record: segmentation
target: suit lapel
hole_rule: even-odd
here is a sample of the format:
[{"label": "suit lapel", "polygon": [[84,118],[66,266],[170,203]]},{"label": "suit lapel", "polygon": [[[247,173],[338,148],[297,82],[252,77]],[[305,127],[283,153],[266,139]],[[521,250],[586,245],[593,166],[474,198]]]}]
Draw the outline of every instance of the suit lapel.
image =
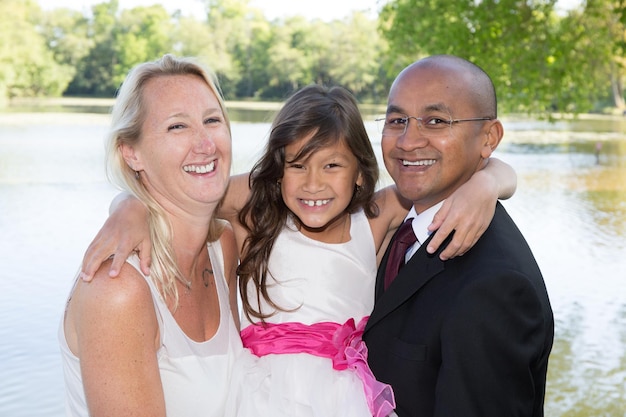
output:
[{"label": "suit lapel", "polygon": [[426,253],[427,244],[432,237],[432,234],[427,241],[422,244],[418,250],[409,261],[401,270],[389,288],[385,292],[383,283],[385,267],[388,259],[389,251],[388,250],[378,270],[376,281],[376,299],[374,308],[366,326],[365,332],[403,303],[418,291],[431,279],[440,272],[444,270],[445,263],[439,259],[439,254],[451,240],[451,236],[441,245],[439,250],[433,255]]}]

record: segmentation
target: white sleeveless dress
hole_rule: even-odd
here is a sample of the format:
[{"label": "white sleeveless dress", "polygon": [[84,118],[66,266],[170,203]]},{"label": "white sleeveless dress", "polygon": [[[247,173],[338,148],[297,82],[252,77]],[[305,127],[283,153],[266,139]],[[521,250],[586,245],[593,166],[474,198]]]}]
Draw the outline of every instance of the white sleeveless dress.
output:
[{"label": "white sleeveless dress", "polygon": [[[205,417],[222,417],[225,413],[225,405],[233,364],[237,356],[242,354],[242,344],[229,307],[229,290],[225,279],[223,256],[220,241],[208,244],[208,249],[213,269],[220,308],[220,323],[217,332],[209,341],[197,342],[186,336],[171,314],[151,279],[144,276],[149,285],[151,291],[160,331],[161,346],[157,353],[159,367],[165,398],[167,416],[174,417],[200,416]],[[69,350],[65,336],[62,319],[58,334],[63,362],[64,375],[66,386],[66,412],[68,416],[88,417],[88,412],[82,382],[79,359]],[[134,255],[126,260],[140,272],[138,256]]]},{"label": "white sleeveless dress", "polygon": [[[292,323],[301,334],[295,345],[302,343],[311,348],[311,341],[315,339],[309,332],[309,326],[325,323],[338,328],[351,318],[357,324],[372,311],[374,300],[374,287],[377,268],[374,240],[365,214],[361,211],[351,216],[350,241],[342,244],[328,244],[310,239],[299,232],[291,220],[274,244],[269,262],[270,280],[269,293],[272,300],[283,308],[265,321],[271,325],[277,325],[277,329],[284,328],[286,323]],[[251,365],[246,361],[239,361],[235,373],[244,373],[233,380],[242,385],[233,388],[234,397],[230,401],[239,417],[314,417],[360,417],[372,415],[365,398],[363,382],[352,369],[335,370],[332,359],[307,353],[270,353],[254,357]],[[242,316],[242,336],[245,346],[250,347],[245,334],[250,330],[259,329]],[[272,339],[268,342],[263,338],[262,347],[274,348],[274,344],[284,342]],[[265,314],[275,310],[263,301],[260,307]],[[255,299],[253,287],[249,291],[251,301]],[[334,336],[326,334],[328,345]],[[317,340],[312,349],[325,349],[317,345]],[[286,333],[292,335],[291,327]]]}]

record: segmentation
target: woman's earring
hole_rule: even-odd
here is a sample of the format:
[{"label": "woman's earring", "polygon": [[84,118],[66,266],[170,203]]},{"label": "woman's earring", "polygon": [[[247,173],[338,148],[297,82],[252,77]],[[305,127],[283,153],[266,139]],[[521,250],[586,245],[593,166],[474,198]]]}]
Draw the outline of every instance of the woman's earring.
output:
[{"label": "woman's earring", "polygon": [[140,179],[140,175],[139,171],[135,171],[135,179],[138,180]]}]

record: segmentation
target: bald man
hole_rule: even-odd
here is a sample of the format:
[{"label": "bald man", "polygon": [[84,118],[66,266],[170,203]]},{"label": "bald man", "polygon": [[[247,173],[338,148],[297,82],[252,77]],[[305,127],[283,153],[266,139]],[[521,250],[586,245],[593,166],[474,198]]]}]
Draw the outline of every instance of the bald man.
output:
[{"label": "bald man", "polygon": [[395,392],[398,416],[456,416],[469,417],[542,416],[548,358],[553,342],[553,315],[541,272],[523,236],[499,202],[491,225],[472,249],[462,256],[446,261],[425,252],[430,238],[427,228],[437,210],[448,196],[483,166],[503,137],[503,126],[498,119],[495,89],[488,75],[476,65],[457,57],[441,55],[419,60],[403,70],[392,84],[382,134],[382,148],[385,165],[402,195],[414,203],[407,218],[414,218],[410,228],[417,240],[404,255],[406,262],[399,270],[388,265],[395,237],[380,265],[376,287],[376,303],[363,336],[369,350],[369,364],[377,379],[392,385]]}]

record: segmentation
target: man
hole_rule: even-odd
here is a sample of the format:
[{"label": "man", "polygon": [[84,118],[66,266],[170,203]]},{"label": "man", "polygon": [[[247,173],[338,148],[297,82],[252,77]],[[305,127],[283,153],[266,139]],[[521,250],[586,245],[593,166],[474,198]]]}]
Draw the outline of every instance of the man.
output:
[{"label": "man", "polygon": [[542,275],[525,240],[500,203],[490,226],[474,247],[462,256],[445,261],[426,253],[429,237],[427,228],[434,214],[446,198],[485,164],[503,136],[503,125],[498,121],[495,90],[489,76],[472,63],[454,56],[432,56],[413,63],[402,71],[392,85],[382,132],[382,148],[385,165],[402,195],[413,202],[413,208],[406,218],[413,218],[411,229],[418,240],[408,251],[406,258],[410,258],[393,279],[398,267],[393,268],[389,259],[395,242],[403,239],[395,237],[379,268],[376,287],[376,303],[363,336],[369,350],[369,364],[377,379],[392,385],[395,392],[398,416],[460,416],[467,417],[542,416],[548,358],[553,342],[553,316]]}]

